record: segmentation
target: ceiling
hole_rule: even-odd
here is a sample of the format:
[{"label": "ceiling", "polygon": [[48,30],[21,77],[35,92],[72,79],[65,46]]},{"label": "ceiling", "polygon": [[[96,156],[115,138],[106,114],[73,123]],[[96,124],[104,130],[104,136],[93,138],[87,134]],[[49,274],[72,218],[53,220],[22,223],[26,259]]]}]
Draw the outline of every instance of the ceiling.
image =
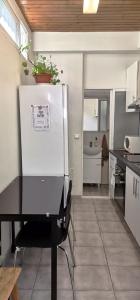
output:
[{"label": "ceiling", "polygon": [[97,15],[84,15],[82,12],[82,8],[83,0],[15,0],[22,11],[32,31],[37,31],[70,32],[79,32],[102,31],[140,31],[140,0],[100,0],[100,3]]}]

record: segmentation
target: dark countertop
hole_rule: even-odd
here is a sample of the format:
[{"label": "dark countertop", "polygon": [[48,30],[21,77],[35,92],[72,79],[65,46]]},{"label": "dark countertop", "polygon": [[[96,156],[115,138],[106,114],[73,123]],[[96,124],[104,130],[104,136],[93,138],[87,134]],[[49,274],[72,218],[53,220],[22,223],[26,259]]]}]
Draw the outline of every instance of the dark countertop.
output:
[{"label": "dark countertop", "polygon": [[135,163],[130,161],[125,157],[123,155],[126,153],[125,150],[109,150],[110,153],[114,155],[117,159],[117,163],[124,168],[126,168],[126,166],[129,168],[135,173],[139,176],[140,176],[140,165],[139,163],[139,167],[135,161]]}]

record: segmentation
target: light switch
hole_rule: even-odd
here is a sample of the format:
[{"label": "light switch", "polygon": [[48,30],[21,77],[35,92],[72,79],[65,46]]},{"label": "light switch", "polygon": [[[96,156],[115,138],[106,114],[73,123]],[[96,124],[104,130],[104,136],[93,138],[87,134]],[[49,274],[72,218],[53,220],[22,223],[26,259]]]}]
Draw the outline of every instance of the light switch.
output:
[{"label": "light switch", "polygon": [[80,134],[75,134],[74,137],[74,139],[78,139],[76,140],[80,139]]}]

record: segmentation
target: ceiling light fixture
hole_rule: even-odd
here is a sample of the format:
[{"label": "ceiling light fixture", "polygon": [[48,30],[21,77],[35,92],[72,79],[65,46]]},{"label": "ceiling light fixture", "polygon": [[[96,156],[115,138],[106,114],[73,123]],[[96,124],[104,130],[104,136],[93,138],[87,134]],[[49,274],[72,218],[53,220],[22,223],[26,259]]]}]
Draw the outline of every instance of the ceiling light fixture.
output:
[{"label": "ceiling light fixture", "polygon": [[86,14],[96,14],[98,9],[99,4],[99,0],[83,0],[83,13]]}]

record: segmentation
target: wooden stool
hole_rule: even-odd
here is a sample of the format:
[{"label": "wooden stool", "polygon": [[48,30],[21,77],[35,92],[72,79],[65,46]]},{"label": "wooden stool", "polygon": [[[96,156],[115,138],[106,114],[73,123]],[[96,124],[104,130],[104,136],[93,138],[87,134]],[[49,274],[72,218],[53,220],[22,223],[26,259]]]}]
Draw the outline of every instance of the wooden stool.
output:
[{"label": "wooden stool", "polygon": [[12,300],[19,300],[19,297],[17,285],[17,281],[19,277],[21,270],[21,268],[6,267],[4,268],[0,267],[0,300],[8,300],[11,295],[11,297]]}]

